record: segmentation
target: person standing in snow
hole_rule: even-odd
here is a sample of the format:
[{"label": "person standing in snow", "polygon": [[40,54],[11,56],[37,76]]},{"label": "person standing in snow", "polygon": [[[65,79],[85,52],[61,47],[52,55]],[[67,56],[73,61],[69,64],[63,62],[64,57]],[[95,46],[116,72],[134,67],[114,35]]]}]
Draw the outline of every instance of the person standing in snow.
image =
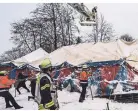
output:
[{"label": "person standing in snow", "polygon": [[[5,74],[9,72],[2,72],[1,70],[0,75],[0,96],[5,98],[6,106],[6,108],[9,108],[14,106],[15,109],[20,109],[24,107],[19,106],[16,102],[12,95],[10,94],[9,90],[11,87],[11,86],[14,82],[14,81],[9,79],[7,74]],[[10,105],[10,101],[12,104],[13,105]]]},{"label": "person standing in snow", "polygon": [[31,72],[31,76],[28,80],[32,81],[31,82],[30,87],[31,85],[31,92],[32,96],[28,96],[28,102],[30,99],[34,99],[35,98],[35,94],[36,82],[36,76],[33,70]]},{"label": "person standing in snow", "polygon": [[38,75],[36,84],[35,99],[38,104],[39,108],[37,109],[42,110],[46,110],[44,109],[51,110],[57,110],[58,108],[57,93],[56,89],[53,84],[53,80],[50,75],[50,74],[52,71],[52,65],[50,59],[46,58],[46,59],[42,61],[42,62],[39,66],[40,70],[41,68],[41,73]]},{"label": "person standing in snow", "polygon": [[18,79],[15,86],[17,91],[18,91],[19,94],[21,94],[20,90],[18,90],[22,87],[28,91],[26,92],[30,92],[30,91],[27,87],[25,83],[26,81],[26,79],[28,76],[23,75],[24,71],[23,73],[19,73],[18,78]]},{"label": "person standing in snow", "polygon": [[88,76],[87,69],[88,69],[87,65],[83,65],[82,68],[82,73],[81,71],[79,79],[80,81],[80,86],[82,87],[82,91],[79,99],[79,102],[83,102],[85,100],[86,90],[86,89],[88,85]]}]

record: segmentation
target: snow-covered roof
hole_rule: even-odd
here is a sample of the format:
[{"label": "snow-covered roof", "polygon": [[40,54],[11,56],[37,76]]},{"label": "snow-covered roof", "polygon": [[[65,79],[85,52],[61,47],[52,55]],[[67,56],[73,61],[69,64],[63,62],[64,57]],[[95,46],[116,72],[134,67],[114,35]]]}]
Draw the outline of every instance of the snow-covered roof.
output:
[{"label": "snow-covered roof", "polygon": [[[65,62],[68,62],[69,64],[76,65],[76,66],[84,63],[90,61],[94,62],[109,61],[114,60],[118,60],[122,58],[126,58],[129,64],[137,69],[138,69],[138,67],[137,62],[133,62],[136,61],[138,61],[138,42],[137,40],[130,43],[131,42],[126,42],[121,40],[117,40],[112,42],[106,43],[99,42],[95,44],[91,43],[83,43],[76,45],[65,46],[58,49],[54,51],[49,54],[46,52],[41,48],[37,49],[37,50],[18,59],[11,61],[14,65],[19,66],[20,66],[23,64],[27,63],[35,67],[39,67],[37,66],[47,57],[49,57],[51,59],[53,67],[61,64]],[[129,60],[134,60],[132,61],[128,61]]]},{"label": "snow-covered roof", "polygon": [[49,56],[49,53],[48,53],[41,48],[38,49],[22,57],[12,61],[9,62],[12,62],[14,65],[19,66],[20,66],[27,63],[27,64],[31,64],[30,65],[38,67],[38,64],[44,59]]},{"label": "snow-covered roof", "polygon": [[[54,65],[58,65],[66,61],[67,62],[73,65],[78,65],[88,61],[97,62],[103,61],[118,60],[122,58],[126,58],[130,60],[130,59],[133,60],[138,61],[138,42],[137,40],[132,42],[133,43],[122,41],[123,40],[118,40],[116,41],[115,41],[107,43],[103,43],[99,42],[95,44],[91,43],[82,43],[77,45],[65,46],[56,50],[51,53],[49,57],[50,57],[53,64]],[[135,68],[136,63],[128,61],[128,62],[130,65],[132,64]]]}]

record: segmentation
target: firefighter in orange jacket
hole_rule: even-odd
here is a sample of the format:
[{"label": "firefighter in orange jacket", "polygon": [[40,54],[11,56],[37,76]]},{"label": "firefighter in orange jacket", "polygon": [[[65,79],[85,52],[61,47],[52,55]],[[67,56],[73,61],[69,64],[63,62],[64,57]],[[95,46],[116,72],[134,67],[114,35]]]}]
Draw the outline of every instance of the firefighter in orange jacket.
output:
[{"label": "firefighter in orange jacket", "polygon": [[[19,106],[16,102],[15,100],[9,92],[9,88],[11,88],[11,86],[14,82],[14,81],[9,79],[8,77],[9,76],[5,74],[9,73],[5,71],[1,71],[0,74],[0,97],[4,97],[5,99],[6,104],[6,108],[9,108],[14,106],[15,109],[19,109],[24,107]],[[9,102],[13,103],[12,104],[11,106]]]},{"label": "firefighter in orange jacket", "polygon": [[80,74],[80,79],[79,77],[80,81],[80,84],[82,88],[82,90],[79,100],[79,102],[83,102],[85,100],[86,90],[86,89],[88,85],[88,76],[87,69],[88,69],[87,65],[83,65],[82,68],[82,72]]}]

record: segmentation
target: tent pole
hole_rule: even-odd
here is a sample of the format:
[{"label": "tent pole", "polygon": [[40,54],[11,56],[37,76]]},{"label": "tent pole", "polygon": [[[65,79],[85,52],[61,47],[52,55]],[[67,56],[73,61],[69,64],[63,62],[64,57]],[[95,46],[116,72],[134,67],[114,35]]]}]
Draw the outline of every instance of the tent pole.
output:
[{"label": "tent pole", "polygon": [[[91,86],[91,83],[90,85],[90,90],[92,98],[93,101],[93,94]],[[91,75],[90,80],[92,81],[91,77],[92,77]]]},{"label": "tent pole", "polygon": [[109,102],[105,103],[107,104],[107,110],[109,110]]},{"label": "tent pole", "polygon": [[111,110],[109,108],[109,102],[111,99],[112,94],[113,90],[114,89],[111,89],[109,97],[109,101],[105,104],[107,104],[107,110]]},{"label": "tent pole", "polygon": [[90,86],[90,93],[91,91],[92,101],[93,99],[93,95],[91,85]]},{"label": "tent pole", "polygon": [[16,96],[16,86],[15,88],[15,98]]}]

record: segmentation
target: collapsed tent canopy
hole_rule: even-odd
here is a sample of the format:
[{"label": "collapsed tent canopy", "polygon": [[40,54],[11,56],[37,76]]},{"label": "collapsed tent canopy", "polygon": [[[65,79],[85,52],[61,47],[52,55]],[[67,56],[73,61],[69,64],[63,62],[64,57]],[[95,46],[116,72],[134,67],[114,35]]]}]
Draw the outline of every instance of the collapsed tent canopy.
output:
[{"label": "collapsed tent canopy", "polygon": [[23,67],[27,65],[25,64],[31,65],[37,68],[38,68],[38,66],[37,61],[41,62],[43,59],[49,56],[49,54],[41,48],[38,49],[22,57],[15,60],[2,63],[1,62],[2,67],[4,65],[10,65],[19,67]]},{"label": "collapsed tent canopy", "polygon": [[21,66],[25,64],[28,64],[33,66],[34,67],[38,68],[39,65],[42,61],[43,60],[48,57],[50,58],[53,66],[58,66],[66,62],[69,64],[76,66],[85,63],[89,61],[91,62],[95,62],[110,61],[124,59],[124,57],[129,64],[137,69],[138,69],[138,66],[136,61],[138,61],[138,42],[137,40],[132,42],[125,42],[121,40],[117,40],[117,41],[107,43],[103,43],[99,42],[95,44],[91,43],[83,43],[75,45],[65,46],[58,49],[49,54],[46,52],[41,48],[40,48],[35,51],[20,58],[6,63],[11,63],[15,65],[16,66]]},{"label": "collapsed tent canopy", "polygon": [[99,42],[95,44],[91,43],[82,43],[77,45],[65,46],[56,50],[51,53],[50,54],[49,56],[54,66],[60,65],[61,64],[65,62],[67,62],[75,66],[82,64],[88,61],[95,62],[108,61],[124,59],[125,58],[128,63],[134,67],[136,67],[137,64],[133,61],[138,61],[138,52],[137,54],[138,46],[138,42],[137,40],[132,42],[125,42],[121,40],[117,40],[117,41],[107,43],[103,43]]}]

